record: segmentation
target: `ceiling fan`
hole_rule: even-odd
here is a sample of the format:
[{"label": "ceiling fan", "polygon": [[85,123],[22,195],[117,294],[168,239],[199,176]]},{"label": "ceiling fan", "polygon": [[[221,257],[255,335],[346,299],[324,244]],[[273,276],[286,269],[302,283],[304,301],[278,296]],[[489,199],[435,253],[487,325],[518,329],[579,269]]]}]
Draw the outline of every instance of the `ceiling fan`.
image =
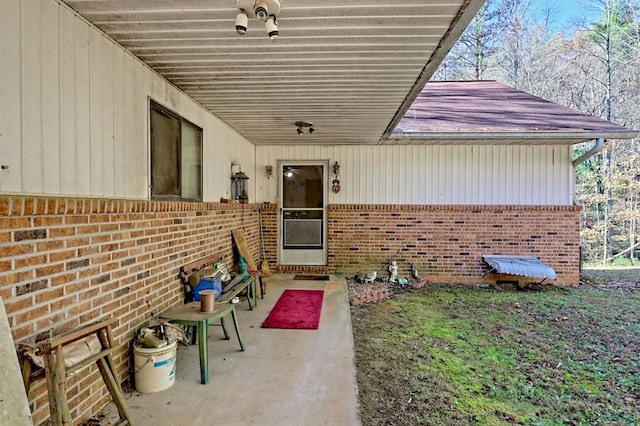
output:
[{"label": "ceiling fan", "polygon": [[288,178],[292,178],[293,176],[298,175],[302,173],[302,170],[293,166],[285,166],[283,169],[283,176]]}]

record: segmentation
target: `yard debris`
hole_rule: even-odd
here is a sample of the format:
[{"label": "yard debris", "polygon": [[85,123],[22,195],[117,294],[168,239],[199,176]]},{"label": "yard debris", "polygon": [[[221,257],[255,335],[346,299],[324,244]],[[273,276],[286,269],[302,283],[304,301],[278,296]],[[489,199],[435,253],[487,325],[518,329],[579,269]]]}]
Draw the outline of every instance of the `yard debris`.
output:
[{"label": "yard debris", "polygon": [[412,277],[416,280],[419,280],[419,274],[417,269],[414,264],[411,264]]},{"label": "yard debris", "polygon": [[158,348],[163,347],[168,345],[168,342],[162,337],[160,337],[164,334],[160,331],[145,327],[138,332],[137,341],[138,346],[149,348]]},{"label": "yard debris", "polygon": [[381,279],[377,279],[366,284],[362,274],[356,274],[353,279],[346,278],[350,304],[355,305],[375,301],[379,301],[387,299],[393,294],[390,283]]},{"label": "yard debris", "polygon": [[409,284],[409,280],[406,278],[402,278],[398,279],[398,284],[402,287],[403,287]]},{"label": "yard debris", "polygon": [[188,345],[188,340],[183,329],[179,326],[165,321],[162,321],[157,324],[141,328],[138,332],[135,344],[139,347],[152,348],[158,348],[170,345],[177,341]]}]

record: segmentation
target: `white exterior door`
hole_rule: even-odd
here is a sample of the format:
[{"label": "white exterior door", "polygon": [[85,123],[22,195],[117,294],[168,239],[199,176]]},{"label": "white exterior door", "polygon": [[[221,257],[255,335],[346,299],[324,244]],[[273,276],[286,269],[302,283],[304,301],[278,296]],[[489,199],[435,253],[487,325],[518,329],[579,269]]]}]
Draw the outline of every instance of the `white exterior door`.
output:
[{"label": "white exterior door", "polygon": [[328,161],[297,161],[280,161],[279,166],[279,174],[280,182],[279,197],[280,203],[279,262],[283,265],[326,265],[327,261],[326,236],[326,211],[328,168]]}]

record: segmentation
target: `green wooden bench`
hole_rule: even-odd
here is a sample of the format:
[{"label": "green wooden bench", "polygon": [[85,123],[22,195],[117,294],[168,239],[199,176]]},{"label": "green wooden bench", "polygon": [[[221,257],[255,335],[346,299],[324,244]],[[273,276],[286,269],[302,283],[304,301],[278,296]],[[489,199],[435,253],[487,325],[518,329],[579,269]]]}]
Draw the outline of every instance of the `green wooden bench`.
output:
[{"label": "green wooden bench", "polygon": [[246,274],[242,274],[237,276],[224,286],[220,297],[214,303],[231,303],[233,298],[246,289],[247,291],[247,300],[249,305],[249,309],[253,310],[253,306],[257,306],[256,276]]},{"label": "green wooden bench", "polygon": [[[256,284],[257,276],[248,274],[239,274],[223,286],[222,293],[216,300],[215,303],[231,303],[232,299],[237,296],[246,289],[247,291],[247,298],[249,305],[249,309],[253,310],[253,306],[257,306],[257,297]],[[210,267],[215,263],[221,261],[223,257],[220,253],[217,253],[186,264],[180,268],[180,277],[185,289],[185,301],[189,302],[193,301],[193,291],[188,280],[192,274],[202,269]]]}]

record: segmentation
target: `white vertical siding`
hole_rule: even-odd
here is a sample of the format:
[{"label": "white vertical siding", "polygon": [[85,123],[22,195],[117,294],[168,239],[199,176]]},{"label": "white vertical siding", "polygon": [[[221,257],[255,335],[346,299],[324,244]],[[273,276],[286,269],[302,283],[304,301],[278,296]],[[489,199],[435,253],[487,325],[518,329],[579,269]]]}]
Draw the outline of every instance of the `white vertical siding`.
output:
[{"label": "white vertical siding", "polygon": [[44,178],[42,188],[43,192],[51,192],[58,191],[60,187],[60,123],[59,116],[60,94],[58,83],[60,79],[60,47],[59,43],[60,35],[60,28],[59,9],[55,3],[49,2],[37,2],[40,6],[41,20],[41,41],[42,49],[41,53],[42,73],[42,97],[41,101],[42,115],[41,155],[43,159],[42,168]]},{"label": "white vertical siding", "polygon": [[[133,76],[130,66],[131,62],[126,54],[120,49],[113,49],[113,104],[112,108],[113,114],[112,134],[113,160],[113,164],[126,164],[127,159],[124,154],[127,144],[131,142],[125,129],[132,127],[131,121],[133,114],[132,84]],[[113,169],[113,182],[112,195],[117,195],[116,188],[125,188],[127,176],[123,173],[116,173]],[[114,107],[117,105],[121,106],[118,108]]]},{"label": "white vertical siding", "polygon": [[60,98],[59,110],[60,136],[60,184],[59,193],[64,194],[77,194],[76,183],[76,118],[76,49],[76,34],[75,19],[72,14],[60,13],[60,37],[59,41],[60,51],[59,74],[65,78],[60,78],[59,88]]},{"label": "white vertical siding", "polygon": [[22,140],[22,129],[20,104],[21,94],[21,48],[19,40],[15,40],[15,34],[21,34],[21,25],[20,0],[7,0],[3,2],[2,13],[0,13],[0,56],[2,63],[0,67],[0,164],[10,169],[0,169],[0,188],[4,188],[8,191],[21,191],[20,177],[22,172],[21,151],[11,142]]},{"label": "white vertical siding", "polygon": [[47,19],[41,15],[40,2],[22,2],[23,12],[21,16],[22,48],[22,70],[24,77],[21,82],[22,130],[22,153],[21,158],[22,188],[31,188],[38,193],[43,191],[43,158],[41,154],[42,144],[42,81],[40,77],[43,72],[41,58],[42,48],[41,19]]},{"label": "white vertical siding", "polygon": [[103,50],[102,41],[102,34],[93,28],[89,28],[89,49],[90,53],[89,68],[89,104],[90,154],[90,190],[91,194],[100,195],[104,195],[103,167],[104,163],[102,157],[104,151],[103,144],[103,135],[102,131],[103,123],[102,119],[103,81],[103,70],[109,66]]},{"label": "white vertical siding", "polygon": [[[254,146],[227,125],[206,111],[68,8],[54,0],[4,0],[0,21],[0,151],[0,163],[9,168],[0,170],[0,193],[63,195],[127,198],[149,198],[148,102],[151,98],[203,128],[204,142],[203,190],[205,201],[215,201],[229,193],[230,161],[240,161],[245,171],[254,170]],[[251,179],[249,187],[252,200],[256,179]]]},{"label": "white vertical siding", "polygon": [[75,173],[75,194],[82,195],[91,195],[91,179],[93,175],[91,171],[91,156],[90,107],[90,45],[90,29],[82,20],[74,19],[75,33],[74,47],[75,51],[75,88],[74,92],[75,132],[75,139],[65,142],[75,145],[75,156],[73,166]]},{"label": "white vertical siding", "polygon": [[277,172],[270,180],[264,179],[265,165],[276,166],[279,160],[328,160],[331,166],[335,161],[340,162],[342,191],[337,194],[329,193],[329,203],[380,204],[466,204],[571,205],[573,200],[573,169],[571,161],[571,147],[543,145],[527,146],[516,145],[486,146],[452,145],[448,146],[343,146],[325,147],[285,146],[257,146],[255,175],[261,180],[256,190],[256,201],[277,202]]},{"label": "white vertical siding", "polygon": [[103,196],[115,196],[115,164],[114,141],[114,108],[115,104],[114,57],[115,59],[114,50],[117,48],[105,37],[101,37],[100,43],[103,56],[101,90],[101,115],[98,119],[102,125],[100,137],[102,141],[102,184],[101,188]]}]

